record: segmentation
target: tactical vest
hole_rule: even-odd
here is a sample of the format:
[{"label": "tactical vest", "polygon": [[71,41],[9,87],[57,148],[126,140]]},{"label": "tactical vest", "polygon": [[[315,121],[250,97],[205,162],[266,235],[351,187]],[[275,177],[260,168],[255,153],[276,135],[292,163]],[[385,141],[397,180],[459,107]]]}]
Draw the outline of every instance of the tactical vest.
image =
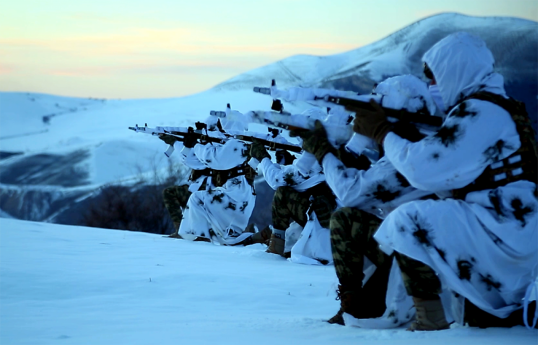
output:
[{"label": "tactical vest", "polygon": [[525,104],[512,98],[506,99],[499,95],[487,92],[481,91],[467,97],[464,101],[468,99],[477,99],[487,101],[497,105],[501,107],[509,113],[516,126],[516,129],[520,137],[521,145],[519,149],[505,159],[490,164],[478,178],[472,183],[460,189],[453,190],[453,198],[464,199],[467,194],[474,191],[497,188],[512,182],[523,180],[527,180],[538,184],[538,151],[535,136],[535,132],[532,127],[530,119],[525,108]]},{"label": "tactical vest", "polygon": [[230,179],[238,176],[245,175],[247,181],[254,189],[254,179],[257,173],[246,163],[242,165],[228,170],[217,170],[208,168],[200,170],[193,169],[189,178],[189,180],[194,181],[200,177],[205,176],[212,177],[212,183],[217,187],[221,187]]},{"label": "tactical vest", "polygon": [[246,163],[242,165],[228,170],[212,170],[211,172],[212,180],[213,184],[217,187],[221,187],[230,179],[239,176],[244,175],[248,183],[254,188],[254,179],[256,175],[256,171],[247,164]]},{"label": "tactical vest", "polygon": [[200,170],[192,169],[189,179],[191,181],[195,181],[199,178],[203,176],[211,176],[211,169],[209,168],[208,168]]}]

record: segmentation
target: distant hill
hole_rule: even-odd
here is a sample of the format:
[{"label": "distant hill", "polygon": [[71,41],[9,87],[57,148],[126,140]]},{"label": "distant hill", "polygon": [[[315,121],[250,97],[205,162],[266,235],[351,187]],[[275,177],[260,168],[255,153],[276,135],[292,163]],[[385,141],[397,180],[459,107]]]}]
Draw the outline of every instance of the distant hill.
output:
[{"label": "distant hill", "polygon": [[276,79],[278,85],[283,87],[296,86],[333,88],[344,90],[351,90],[362,93],[369,93],[375,84],[391,76],[406,74],[422,75],[422,63],[421,58],[428,49],[441,39],[454,32],[465,31],[478,35],[484,40],[494,55],[496,62],[496,71],[504,75],[506,88],[509,95],[526,103],[536,130],[538,83],[538,22],[508,17],[475,17],[452,13],[445,13],[423,19],[404,28],[372,44],[339,54],[328,56],[297,55],[237,76],[218,85],[215,89],[239,89],[267,85],[271,79]]}]

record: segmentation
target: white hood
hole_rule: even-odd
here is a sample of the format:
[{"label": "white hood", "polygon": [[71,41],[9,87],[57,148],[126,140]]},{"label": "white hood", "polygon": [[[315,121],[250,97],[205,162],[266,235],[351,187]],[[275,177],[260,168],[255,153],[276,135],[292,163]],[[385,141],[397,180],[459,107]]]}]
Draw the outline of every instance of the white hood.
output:
[{"label": "white hood", "polygon": [[464,98],[479,90],[487,91],[505,96],[504,87],[503,88],[504,81],[502,76],[494,72],[494,59],[492,54],[482,39],[478,37],[465,32],[459,32],[450,35],[438,42],[424,54],[423,60],[430,68],[437,82],[443,101],[448,108],[452,107]]}]

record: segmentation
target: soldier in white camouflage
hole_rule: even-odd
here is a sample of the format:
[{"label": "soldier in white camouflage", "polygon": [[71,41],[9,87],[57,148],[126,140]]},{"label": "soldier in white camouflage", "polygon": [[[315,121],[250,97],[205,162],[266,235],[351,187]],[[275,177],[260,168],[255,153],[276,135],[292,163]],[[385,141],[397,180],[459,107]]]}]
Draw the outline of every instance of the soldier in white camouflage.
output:
[{"label": "soldier in white camouflage", "polygon": [[[303,148],[314,155],[323,168],[327,182],[343,207],[333,213],[330,224],[332,252],[337,276],[339,280],[337,296],[341,303],[340,310],[327,322],[341,324],[345,323],[344,312],[354,318],[353,322],[360,327],[396,327],[410,320],[413,315],[408,311],[413,302],[405,294],[400,274],[390,274],[399,267],[393,264],[395,259],[383,252],[373,237],[385,216],[402,203],[425,197],[431,193],[418,190],[410,185],[406,180],[384,156],[370,166],[369,161],[364,156],[350,157],[342,154],[343,150],[336,150],[328,141],[326,132],[321,122],[317,122],[314,130],[303,134]],[[387,79],[376,87],[376,92],[383,94],[383,103],[390,103],[392,107],[414,112],[420,109],[427,109],[430,114],[436,111],[433,101],[429,96],[426,84],[414,76],[402,76]],[[401,121],[394,125],[396,131],[412,141],[417,141],[424,137],[414,125]],[[376,267],[374,274],[363,284],[366,273],[372,265]],[[386,291],[397,291],[390,294]],[[393,296],[390,300],[386,296]]]},{"label": "soldier in white camouflage", "polygon": [[[312,214],[314,212],[321,227],[328,229],[331,214],[336,207],[335,197],[326,183],[323,175],[319,166],[314,168],[306,174],[300,172],[294,164],[292,157],[288,154],[287,159],[279,160],[281,164],[273,163],[265,147],[258,142],[251,144],[250,154],[253,159],[252,163],[263,175],[269,185],[276,190],[272,203],[272,232],[269,245],[268,252],[278,254],[285,257],[290,257],[292,245],[290,237],[290,231],[296,231],[292,224],[297,224],[300,229],[304,228]],[[322,261],[329,261],[322,258],[315,258]],[[315,245],[324,246],[319,243]],[[285,242],[288,237],[288,243]]]}]

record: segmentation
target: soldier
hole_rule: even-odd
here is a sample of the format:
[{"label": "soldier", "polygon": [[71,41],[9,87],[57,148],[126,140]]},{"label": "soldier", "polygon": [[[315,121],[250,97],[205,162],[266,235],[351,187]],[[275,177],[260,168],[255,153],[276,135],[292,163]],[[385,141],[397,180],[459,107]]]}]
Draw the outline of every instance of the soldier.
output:
[{"label": "soldier", "polygon": [[[325,178],[318,163],[306,173],[302,173],[290,160],[288,155],[288,160],[280,161],[283,165],[273,163],[270,156],[263,145],[258,142],[254,142],[251,147],[250,152],[252,159],[251,165],[257,168],[263,175],[268,184],[276,191],[272,203],[272,232],[267,252],[278,254],[284,257],[291,257],[292,248],[306,225],[309,219],[317,223],[320,227],[309,230],[323,232],[320,228],[328,229],[330,216],[336,205],[335,198],[325,182]],[[306,249],[302,251],[302,256],[316,256],[310,259],[327,264],[331,259],[327,232],[327,240],[325,244],[323,240],[309,243],[309,254],[306,254]],[[316,220],[311,217],[314,212]]]},{"label": "soldier", "polygon": [[[206,179],[206,189],[193,192],[188,199],[179,228],[179,235],[185,239],[195,240],[199,237],[225,245],[238,245],[254,234],[244,231],[255,204],[255,195],[253,183],[254,174],[252,170],[246,163],[249,157],[247,145],[240,141],[232,138],[228,138],[218,130],[209,132],[211,136],[221,136],[226,139],[224,143],[198,143],[194,137],[186,135],[183,143],[184,147],[181,152],[184,157],[185,164],[191,168],[204,167],[210,169],[210,178]],[[234,121],[223,120],[222,131],[244,129],[244,124]]]},{"label": "soldier", "polygon": [[188,200],[192,193],[191,190],[195,191],[198,190],[204,190],[206,186],[204,181],[210,176],[210,169],[204,169],[200,170],[192,169],[187,183],[168,187],[163,190],[163,200],[165,205],[174,224],[174,232],[168,236],[174,238],[181,238],[178,232],[181,221],[183,217],[183,210],[185,209]]},{"label": "soldier", "polygon": [[[413,302],[398,293],[402,278],[389,280],[389,272],[398,268],[393,264],[393,258],[381,251],[373,236],[384,217],[400,204],[432,194],[413,188],[385,157],[370,166],[364,156],[357,158],[350,158],[335,150],[328,140],[324,127],[318,122],[314,131],[304,134],[303,148],[315,155],[318,161],[322,164],[327,183],[343,206],[332,215],[330,222],[332,253],[339,284],[337,294],[341,304],[340,310],[327,322],[331,323],[344,324],[344,312],[358,319],[353,322],[362,327],[395,327],[410,320],[409,308]],[[436,110],[425,83],[413,76],[408,75],[388,79],[376,86],[375,93],[383,95],[382,105],[414,112],[425,109],[432,115]],[[399,121],[394,130],[415,142],[424,137],[414,126]],[[365,262],[376,270],[363,287]],[[387,289],[392,289],[391,298],[386,300]],[[383,316],[383,318],[375,320],[363,320]]]},{"label": "soldier", "polygon": [[[211,170],[197,160],[192,158],[188,161],[186,161],[187,156],[181,155],[182,163],[191,168],[190,174],[188,180],[178,185],[168,187],[163,190],[163,201],[172,220],[174,225],[174,232],[168,236],[174,238],[182,238],[179,234],[179,227],[183,218],[183,212],[193,191],[206,190],[206,179],[211,176]],[[217,119],[211,115],[204,122],[210,131],[216,131]],[[169,145],[174,145],[178,140],[176,137],[164,134],[160,134],[159,138]],[[204,240],[204,238],[199,239]]]},{"label": "soldier", "polygon": [[[473,320],[471,325],[488,326],[492,320],[504,319],[511,323],[510,315],[528,304],[529,296],[525,294],[526,288],[529,292],[536,283],[538,252],[536,248],[538,227],[537,170],[536,142],[524,105],[506,96],[502,76],[494,72],[494,58],[482,39],[462,31],[445,37],[424,54],[425,72],[437,85],[448,114],[442,128],[416,143],[401,137],[387,120],[382,108],[376,107],[375,111],[352,109],[357,114],[355,125],[360,133],[376,140],[384,148],[387,159],[414,187],[450,196],[442,200],[412,201],[397,208],[383,221],[375,237],[387,253],[396,251],[408,294],[412,296],[416,309],[416,321],[411,325],[410,330],[436,330],[449,328],[439,296],[442,284],[459,296],[458,302],[483,311],[482,317]],[[460,316],[455,315],[458,322],[464,322]]]}]

